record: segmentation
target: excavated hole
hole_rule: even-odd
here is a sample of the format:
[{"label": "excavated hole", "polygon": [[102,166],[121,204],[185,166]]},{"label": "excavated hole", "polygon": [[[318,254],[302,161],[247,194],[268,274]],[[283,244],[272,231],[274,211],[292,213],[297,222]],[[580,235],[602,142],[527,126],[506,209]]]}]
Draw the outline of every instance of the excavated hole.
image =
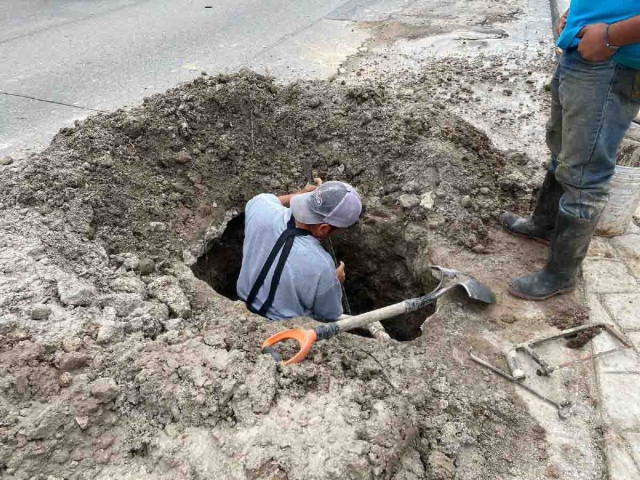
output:
[{"label": "excavated hole", "polygon": [[210,244],[208,249],[204,255],[200,257],[192,269],[196,277],[208,283],[218,293],[234,301],[238,300],[236,289],[236,283],[239,276],[242,262],[242,247],[244,239],[244,212],[231,220],[220,238]]},{"label": "excavated hole", "polygon": [[[400,234],[392,228],[379,232],[354,228],[341,232],[332,239],[338,259],[346,263],[347,278],[345,288],[352,314],[356,315],[423,295],[436,286],[433,278],[422,281],[414,276],[408,266],[408,248],[401,239]],[[242,262],[242,245],[244,238],[244,213],[230,221],[221,237],[210,244],[206,253],[200,257],[192,269],[195,275],[206,282],[217,292],[234,301],[238,300],[236,285]],[[420,327],[428,317],[435,312],[435,304],[420,311],[390,319],[382,322],[390,336],[399,341],[409,341],[421,336]],[[353,332],[367,336],[368,332],[362,330]]]},{"label": "excavated hole", "polygon": [[[414,253],[402,238],[401,228],[386,225],[380,228],[365,227],[348,229],[342,232],[332,240],[338,259],[345,262],[347,278],[345,288],[353,316],[427,294],[436,284],[434,278],[420,279],[413,274],[408,266]],[[436,306],[434,304],[422,310],[383,321],[384,327],[391,337],[399,341],[410,341],[420,336],[422,332],[420,328],[424,321],[435,312]]]}]

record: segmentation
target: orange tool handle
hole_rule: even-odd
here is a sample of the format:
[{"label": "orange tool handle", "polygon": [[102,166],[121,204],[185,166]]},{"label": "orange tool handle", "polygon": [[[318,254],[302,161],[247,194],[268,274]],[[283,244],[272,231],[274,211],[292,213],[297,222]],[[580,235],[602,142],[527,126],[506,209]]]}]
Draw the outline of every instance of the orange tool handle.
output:
[{"label": "orange tool handle", "polygon": [[262,353],[270,353],[277,362],[281,362],[281,358],[272,346],[282,341],[292,339],[297,341],[300,346],[300,351],[290,359],[282,362],[283,365],[288,365],[302,362],[318,338],[315,330],[289,329],[271,336],[263,343],[261,349]]}]

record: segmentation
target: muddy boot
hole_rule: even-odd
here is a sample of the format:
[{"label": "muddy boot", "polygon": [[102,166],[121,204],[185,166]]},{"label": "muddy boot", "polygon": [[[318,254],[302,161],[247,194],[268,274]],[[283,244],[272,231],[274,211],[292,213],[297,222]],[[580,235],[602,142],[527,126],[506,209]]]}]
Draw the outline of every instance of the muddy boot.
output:
[{"label": "muddy boot", "polygon": [[575,286],[577,273],[584,258],[586,257],[591,239],[598,223],[598,219],[580,219],[559,212],[552,242],[550,255],[546,265],[543,269],[533,274],[512,280],[509,286],[509,291],[512,295],[529,300],[544,300],[555,295],[566,293],[573,290]]},{"label": "muddy boot", "polygon": [[532,215],[528,218],[523,218],[508,212],[502,213],[500,220],[504,228],[509,232],[515,235],[534,239],[549,245],[550,243],[558,212],[559,201],[564,192],[562,185],[555,179],[555,173],[548,172],[539,193],[535,209]]}]

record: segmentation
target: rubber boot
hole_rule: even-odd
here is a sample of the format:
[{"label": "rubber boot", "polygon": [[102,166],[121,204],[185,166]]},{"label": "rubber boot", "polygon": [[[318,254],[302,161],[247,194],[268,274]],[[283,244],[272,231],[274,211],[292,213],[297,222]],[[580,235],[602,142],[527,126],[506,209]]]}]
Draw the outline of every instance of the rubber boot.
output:
[{"label": "rubber boot", "polygon": [[515,235],[534,239],[543,243],[549,245],[555,226],[558,213],[559,203],[560,199],[564,192],[562,185],[555,179],[555,173],[547,172],[542,186],[539,192],[535,209],[532,215],[528,218],[519,217],[509,212],[502,213],[500,220],[503,226],[507,231]]},{"label": "rubber boot", "polygon": [[553,296],[569,292],[573,290],[576,284],[577,273],[583,261],[587,254],[591,239],[596,229],[599,219],[582,219],[559,213],[551,246],[551,252],[546,265],[542,270],[532,274],[512,280],[509,286],[509,291],[512,295],[529,300],[544,300]]}]

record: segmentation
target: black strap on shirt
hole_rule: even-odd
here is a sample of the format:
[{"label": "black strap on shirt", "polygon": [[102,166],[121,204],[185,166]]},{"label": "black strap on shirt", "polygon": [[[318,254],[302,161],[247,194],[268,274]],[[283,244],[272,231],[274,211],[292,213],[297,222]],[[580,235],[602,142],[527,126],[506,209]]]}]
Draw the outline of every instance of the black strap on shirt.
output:
[{"label": "black strap on shirt", "polygon": [[[280,236],[276,242],[252,288],[245,303],[248,309],[252,312],[265,317],[274,300],[276,291],[278,287],[284,267],[293,245],[296,236],[301,236],[312,235],[309,231],[297,228],[295,225],[295,219],[292,215],[287,224],[287,228]],[[267,299],[258,311],[252,306],[280,250],[282,251],[272,277],[270,290]]]}]

